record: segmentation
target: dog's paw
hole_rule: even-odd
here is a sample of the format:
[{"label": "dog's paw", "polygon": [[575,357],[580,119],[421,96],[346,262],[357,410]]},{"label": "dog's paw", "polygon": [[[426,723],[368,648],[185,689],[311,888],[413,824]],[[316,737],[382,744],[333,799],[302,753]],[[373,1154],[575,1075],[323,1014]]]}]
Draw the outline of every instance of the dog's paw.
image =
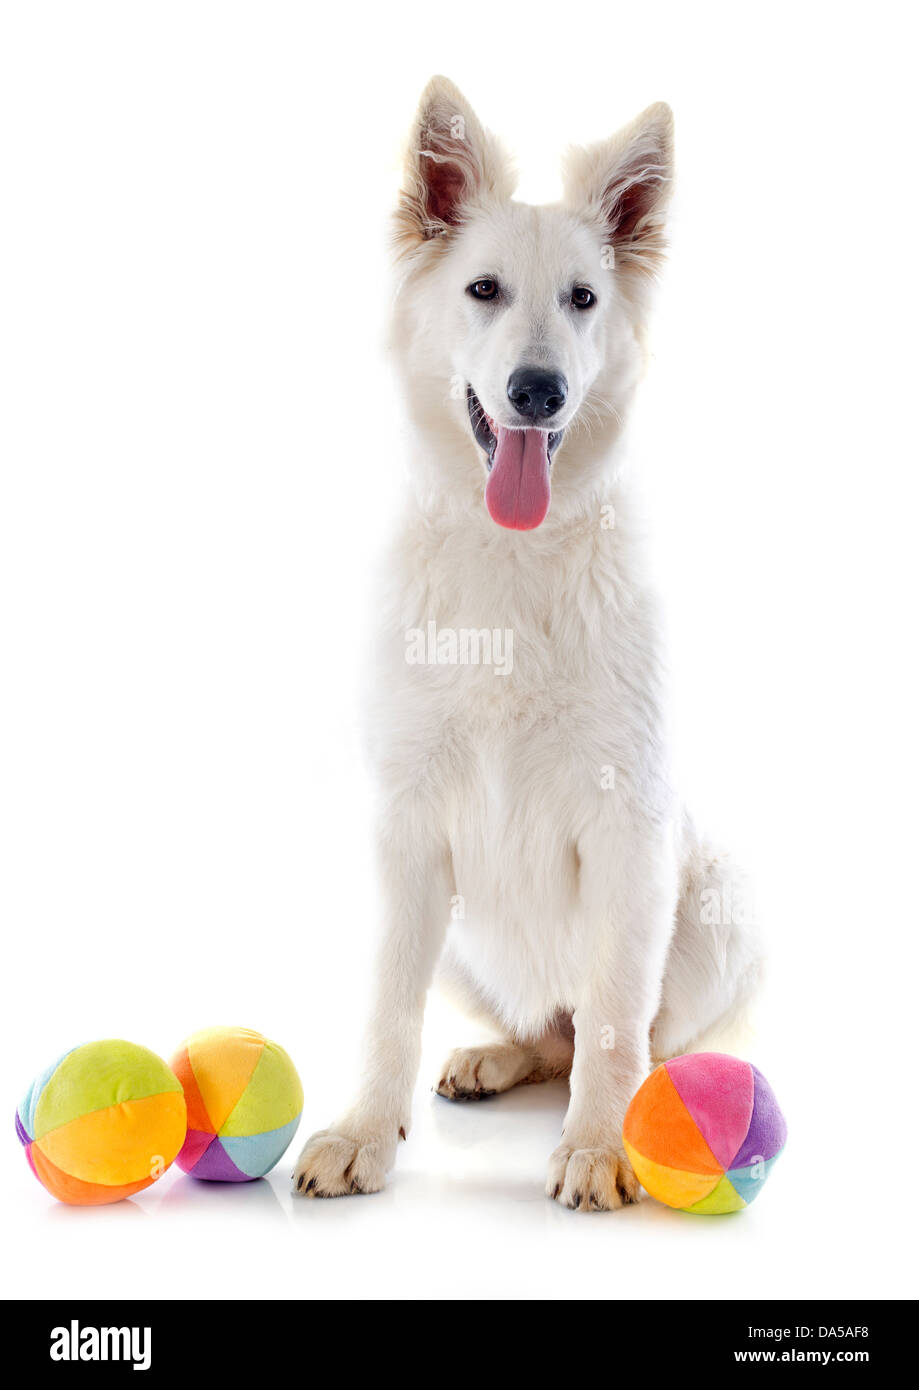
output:
[{"label": "dog's paw", "polygon": [[327,1197],[376,1192],[383,1187],[386,1175],[393,1163],[398,1138],[378,1133],[353,1134],[342,1129],[316,1132],[307,1142],[298,1159],[292,1175],[293,1193],[310,1197]]},{"label": "dog's paw", "polygon": [[563,1143],[552,1153],[549,1164],[546,1194],[570,1208],[584,1210],[614,1210],[624,1205],[638,1201],[640,1185],[625,1155],[612,1149],[602,1148],[577,1148]]},{"label": "dog's paw", "polygon": [[523,1081],[533,1066],[533,1059],[526,1051],[511,1044],[497,1044],[455,1049],[447,1058],[441,1070],[441,1077],[435,1088],[438,1094],[452,1100],[482,1099],[507,1090]]}]

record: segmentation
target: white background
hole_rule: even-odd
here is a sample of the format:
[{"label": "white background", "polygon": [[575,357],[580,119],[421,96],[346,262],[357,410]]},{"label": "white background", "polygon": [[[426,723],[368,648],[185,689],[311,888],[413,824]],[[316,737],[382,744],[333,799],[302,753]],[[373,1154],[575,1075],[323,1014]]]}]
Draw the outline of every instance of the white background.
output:
[{"label": "white background", "polygon": [[[0,1096],[10,1122],[2,1162],[5,1292],[11,1295],[496,1296],[914,1296],[916,855],[916,229],[914,43],[907,4],[399,4],[34,3],[4,6],[0,36],[1,382],[0,647],[3,979]],[[556,197],[557,155],[566,141],[599,138],[660,97],[676,112],[680,181],[651,367],[632,435],[645,477],[672,632],[685,782],[699,816],[722,831],[754,870],[773,945],[771,1006],[757,1054],[789,1114],[790,1145],[758,1204],[735,1218],[693,1219],[651,1204],[607,1216],[568,1213],[542,1197],[543,1172],[564,1112],[564,1086],[530,1088],[480,1106],[453,1107],[429,1094],[443,1050],[476,1034],[432,1003],[412,1134],[388,1190],[375,1198],[293,1204],[283,1167],[245,1190],[193,1183],[175,1170],[135,1200],[95,1211],[59,1207],[30,1176],[12,1133],[12,1113],[31,1076],[67,1047],[91,1037],[126,1036],[168,1055],[190,1030],[235,1021],[276,1036],[298,1061],[307,1094],[301,1139],[342,1107],[355,1066],[376,906],[369,864],[369,792],[359,754],[358,701],[379,550],[401,481],[399,425],[381,346],[388,294],[385,218],[398,181],[399,149],[424,81],[445,70],[521,157],[523,198]]]}]

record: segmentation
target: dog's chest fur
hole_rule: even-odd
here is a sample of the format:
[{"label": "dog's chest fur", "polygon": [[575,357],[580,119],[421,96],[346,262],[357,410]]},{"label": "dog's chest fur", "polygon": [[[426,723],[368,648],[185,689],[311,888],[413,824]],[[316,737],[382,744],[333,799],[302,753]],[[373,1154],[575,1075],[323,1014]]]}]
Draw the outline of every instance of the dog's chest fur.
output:
[{"label": "dog's chest fur", "polygon": [[[625,535],[601,527],[596,516],[521,536],[497,531],[486,517],[427,521],[415,516],[400,534],[381,655],[386,701],[377,703],[378,767],[388,797],[411,797],[440,822],[452,859],[455,885],[449,944],[517,1026],[537,1021],[569,1002],[587,949],[579,885],[579,843],[586,829],[605,817],[613,824],[608,798],[617,797],[617,815],[638,797],[644,806],[667,803],[666,747],[661,724],[654,604],[638,576],[638,560]],[[433,622],[439,635],[478,629],[503,633],[502,655],[513,652],[509,670],[499,675],[497,665],[406,660],[409,632],[428,631]]]}]

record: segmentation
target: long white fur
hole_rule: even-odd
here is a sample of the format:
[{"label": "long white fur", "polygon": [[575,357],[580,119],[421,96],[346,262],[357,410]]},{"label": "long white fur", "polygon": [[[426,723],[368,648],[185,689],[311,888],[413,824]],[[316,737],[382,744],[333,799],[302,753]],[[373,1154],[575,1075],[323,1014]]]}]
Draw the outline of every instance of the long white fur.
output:
[{"label": "long white fur", "polygon": [[[447,1097],[476,1096],[570,1071],[571,1096],[560,1145],[550,1159],[547,1192],[569,1207],[612,1208],[638,1195],[620,1140],[624,1111],[652,1060],[686,1050],[744,1010],[758,981],[761,949],[755,927],[701,909],[730,896],[731,865],[700,841],[672,786],[665,675],[656,598],[649,584],[623,462],[623,421],[643,370],[646,316],[660,258],[672,168],[672,119],[666,106],[654,106],[613,139],[570,156],[563,204],[536,208],[511,201],[513,178],[506,158],[453,85],[438,77],[426,89],[410,140],[403,197],[396,218],[397,275],[393,342],[411,422],[411,494],[391,550],[374,687],[373,747],[381,793],[379,851],[385,910],[363,1086],[335,1125],[309,1139],[294,1172],[295,1190],[318,1196],[377,1190],[409,1128],[426,995],[435,973],[475,1013],[490,1020],[500,1040],[492,1047],[461,1049],[446,1061],[438,1088]],[[506,378],[520,364],[543,364],[567,376],[566,436],[553,461],[551,510],[539,529],[519,533],[497,527],[484,506],[485,460],[471,431],[464,393],[468,381],[493,419],[513,427]],[[506,675],[485,664],[408,664],[405,633],[434,621],[438,628],[512,631],[514,665]],[[464,290],[481,276],[497,277],[510,291],[500,314],[487,314]],[[586,315],[569,309],[564,290],[577,282],[596,286],[599,303]],[[428,182],[460,138],[447,207]]]}]

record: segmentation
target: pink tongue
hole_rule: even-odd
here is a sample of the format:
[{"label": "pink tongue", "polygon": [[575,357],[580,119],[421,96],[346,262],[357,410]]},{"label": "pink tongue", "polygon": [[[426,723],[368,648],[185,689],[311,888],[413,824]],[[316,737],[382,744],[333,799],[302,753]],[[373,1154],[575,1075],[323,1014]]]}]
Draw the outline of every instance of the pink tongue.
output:
[{"label": "pink tongue", "polygon": [[539,526],[547,514],[550,498],[548,432],[535,429],[511,430],[498,426],[496,432],[497,440],[492,467],[485,490],[485,501],[491,517],[499,524],[509,529],[526,530]]}]

